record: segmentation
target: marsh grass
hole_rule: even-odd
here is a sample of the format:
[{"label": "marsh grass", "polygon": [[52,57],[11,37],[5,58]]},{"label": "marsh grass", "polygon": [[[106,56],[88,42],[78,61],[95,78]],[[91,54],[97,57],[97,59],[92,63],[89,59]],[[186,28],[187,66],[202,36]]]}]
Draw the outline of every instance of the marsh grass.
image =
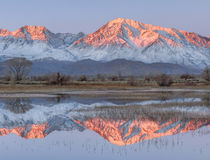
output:
[{"label": "marsh grass", "polygon": [[124,101],[136,101],[140,102],[143,101],[156,100],[160,100],[164,102],[164,101],[172,99],[176,99],[193,98],[200,98],[204,101],[205,99],[205,101],[209,100],[210,102],[210,93],[192,92],[182,92],[164,91],[149,92],[139,91],[135,91],[135,90],[131,92],[122,92],[124,91],[118,92],[114,92],[108,91],[110,92],[94,93],[85,93],[77,95],[76,94],[74,95],[83,98],[101,98],[101,97],[111,101],[113,100]]},{"label": "marsh grass", "polygon": [[[203,101],[199,102],[185,102],[177,103],[179,102],[169,103],[152,104],[146,105],[132,105],[112,106],[97,106],[93,108],[84,109],[80,109],[76,111],[85,115],[83,116],[97,117],[115,120],[120,120],[118,119],[124,120],[140,118],[144,118],[154,120],[161,120],[175,119],[173,120],[181,119],[202,118],[210,118],[210,113],[205,113],[205,114],[197,112],[193,112],[193,107],[200,107],[201,109],[209,107],[210,109],[210,102],[208,101]],[[183,111],[182,109],[188,107],[192,107],[192,112],[190,111],[185,110]],[[173,107],[179,108],[182,110],[176,109],[178,110],[171,110],[169,109]]]}]

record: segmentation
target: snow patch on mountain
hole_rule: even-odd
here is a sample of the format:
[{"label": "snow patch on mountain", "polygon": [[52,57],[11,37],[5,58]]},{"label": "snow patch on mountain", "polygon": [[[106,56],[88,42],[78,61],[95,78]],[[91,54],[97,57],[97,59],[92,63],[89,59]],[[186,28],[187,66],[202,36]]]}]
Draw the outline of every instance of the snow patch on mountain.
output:
[{"label": "snow patch on mountain", "polygon": [[3,60],[14,57],[24,57],[31,60],[36,60],[48,58],[51,58],[62,61],[77,61],[85,59],[90,59],[100,61],[108,61],[116,59],[124,59],[136,61],[141,61],[147,63],[154,63],[158,62],[165,63],[170,63],[188,66],[199,69],[203,69],[210,64],[210,37],[203,37],[197,34],[179,30],[172,28],[166,28],[143,23],[128,19],[117,18],[117,19],[110,21],[95,32],[86,36],[84,33],[73,34],[67,33],[53,33],[43,26],[25,26],[13,32],[7,31],[9,30],[0,29],[0,59]]},{"label": "snow patch on mountain", "polygon": [[[122,105],[113,103],[106,101],[102,101],[96,103],[86,104],[75,102],[68,103],[50,104],[36,104],[34,103],[30,104],[32,108],[28,111],[25,113],[19,113],[19,114],[11,112],[12,111],[8,110],[5,103],[0,103],[0,128],[17,126],[21,126],[21,124],[27,125],[32,123],[35,124],[42,124],[46,122],[53,117],[61,115],[65,117],[67,117],[72,118],[70,117],[77,115],[76,111],[80,109],[85,109],[103,106],[113,106],[117,107]],[[153,100],[138,102],[126,103],[125,106],[138,105],[142,105],[142,107],[145,105],[161,104],[178,102],[176,103],[185,102],[198,102],[202,100],[199,98],[184,98],[182,99],[173,99],[164,101],[158,100]],[[170,108],[166,109],[167,111],[171,110],[171,111],[175,110],[178,111],[179,109],[175,107],[170,109]],[[210,111],[209,109],[205,109],[204,111],[209,113]],[[195,108],[192,108],[192,110],[188,109],[185,110],[187,111],[191,111]],[[180,107],[180,112],[183,110],[183,109],[184,108]],[[157,107],[156,107],[157,109],[161,110],[163,110]],[[202,111],[201,109],[200,112]]]},{"label": "snow patch on mountain", "polygon": [[1,59],[6,59],[14,57],[24,57],[30,60],[34,60],[48,58],[53,58],[57,60],[74,60],[76,59],[74,55],[66,48],[70,46],[70,45],[81,38],[85,36],[85,34],[81,32],[77,34],[65,33],[59,33],[55,34],[51,32],[45,28],[42,27],[42,28],[41,32],[39,26],[30,26],[30,30],[30,32],[28,32],[26,28],[29,28],[28,26],[24,26],[26,27],[22,27],[16,31],[12,32],[0,30],[0,55]]},{"label": "snow patch on mountain", "polygon": [[89,59],[108,61],[118,58],[141,61],[147,63],[153,63],[157,62],[179,64],[197,68],[204,68],[210,64],[210,50],[208,44],[210,41],[194,33],[190,33],[183,31],[179,31],[175,29],[167,28],[144,24],[139,22],[127,19],[116,19],[108,23],[92,34],[90,34],[84,38],[74,43],[74,45],[69,48],[70,52],[74,53],[78,59],[91,58]]}]

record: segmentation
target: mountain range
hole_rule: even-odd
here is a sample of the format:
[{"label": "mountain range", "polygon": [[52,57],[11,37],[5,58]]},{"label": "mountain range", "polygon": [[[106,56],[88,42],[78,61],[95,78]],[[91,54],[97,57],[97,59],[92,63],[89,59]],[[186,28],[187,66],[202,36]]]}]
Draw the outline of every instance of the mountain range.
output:
[{"label": "mountain range", "polygon": [[142,142],[148,140],[155,139],[167,136],[172,136],[178,134],[184,133],[197,130],[202,127],[209,127],[209,119],[207,120],[197,118],[191,119],[182,119],[180,120],[170,119],[163,121],[158,121],[142,118],[129,120],[112,120],[100,118],[99,117],[90,119],[78,120],[61,118],[54,116],[50,121],[43,124],[32,124],[19,127],[11,128],[12,129],[6,128],[0,128],[0,136],[5,136],[9,134],[13,133],[17,135],[26,139],[35,139],[44,138],[54,131],[72,131],[76,130],[82,132],[87,129],[91,130],[97,133],[102,137],[111,143],[120,146],[125,145],[129,145]]},{"label": "mountain range", "polygon": [[[66,61],[61,61],[50,59],[43,59],[41,60],[36,60],[32,61],[32,67],[30,73],[31,76],[43,75],[47,74],[51,74],[59,72],[63,74],[68,74],[76,76],[83,75],[95,75],[100,74],[113,75],[117,75],[120,73],[124,76],[128,76],[132,75],[139,76],[161,74],[161,73],[170,74],[186,74],[184,73],[199,74],[200,70],[176,64],[164,63],[154,63],[148,64],[141,62],[137,61],[133,61],[122,59],[110,60],[112,61],[104,62],[96,61],[89,59],[74,62]],[[4,62],[0,62],[0,75],[1,75],[5,74],[4,69]]]},{"label": "mountain range", "polygon": [[[78,131],[82,132],[87,129],[93,131],[97,133],[106,140],[113,144],[120,146],[125,145],[129,145],[142,142],[148,140],[155,139],[167,136],[172,136],[177,134],[186,133],[192,131],[198,130],[202,127],[209,127],[210,122],[210,118],[188,117],[180,116],[164,117],[160,117],[160,115],[150,115],[146,113],[142,113],[137,116],[129,117],[120,117],[120,115],[115,114],[113,115],[109,114],[109,118],[106,118],[106,113],[101,113],[101,116],[97,115],[97,112],[89,112],[85,111],[85,115],[80,114],[72,116],[68,115],[69,110],[64,112],[68,116],[60,115],[55,115],[47,117],[43,114],[39,115],[39,122],[47,119],[46,122],[40,124],[36,124],[37,118],[36,116],[30,117],[30,113],[24,113],[27,115],[20,119],[16,114],[14,119],[7,119],[6,123],[0,122],[0,136],[5,136],[12,133],[17,135],[26,139],[43,138],[56,131],[69,131],[69,133],[72,131]],[[5,115],[4,117],[8,118],[10,117]],[[2,118],[4,122],[6,120]],[[21,122],[20,124],[17,122]]]},{"label": "mountain range", "polygon": [[175,135],[176,134],[185,133],[191,131],[193,131],[205,126],[208,127],[209,123],[209,120],[205,120],[197,118],[191,119],[173,119],[173,118],[165,120],[152,120],[148,118],[142,117],[137,117],[136,119],[118,120],[115,119],[113,120],[97,117],[95,118],[87,118],[84,120],[75,120],[77,123],[88,128],[89,130],[93,130],[105,139],[109,141],[111,143],[120,146],[125,145],[129,145],[141,142],[148,140],[155,139],[162,137]]},{"label": "mountain range", "polygon": [[[43,95],[39,97],[28,98],[26,97],[18,97],[20,94],[14,95],[9,98],[0,98],[0,136],[8,135],[8,134],[13,133],[28,139],[33,138],[43,138],[56,131],[77,131],[91,130],[97,133],[105,139],[114,144],[119,145],[127,145],[145,141],[145,140],[154,139],[162,137],[196,130],[202,127],[210,128],[210,110],[208,98],[201,99],[196,97],[184,98],[182,93],[178,99],[177,93],[172,97],[168,99],[162,99],[162,97],[156,99],[153,94],[152,99],[142,100],[131,100],[133,101],[119,99],[116,97],[110,91],[94,92],[88,92],[88,94],[93,95],[90,93],[103,94],[103,97],[79,97],[84,96],[85,92],[81,92],[79,96],[75,95],[79,93],[76,90],[75,92],[67,96]],[[200,92],[197,96],[207,96],[207,93],[201,94]]]},{"label": "mountain range", "polygon": [[166,28],[143,23],[129,19],[118,18],[109,22],[100,28],[94,33],[86,35],[81,32],[77,34],[65,33],[54,33],[42,26],[24,26],[13,32],[4,29],[0,29],[0,60],[3,61],[9,58],[16,57],[24,57],[33,61],[37,61],[49,59],[53,59],[57,61],[61,61],[76,62],[88,59],[95,61],[106,62],[118,59],[125,59],[129,61],[137,61],[145,63],[162,63],[173,64],[198,69],[202,69],[210,65],[210,36],[205,37],[198,34],[175,29],[173,28]]},{"label": "mountain range", "polygon": [[32,65],[31,75],[42,75],[50,73],[60,72],[64,74],[77,75],[95,75],[100,74],[113,75],[117,75],[120,73],[124,75],[125,76],[136,75],[134,76],[143,75],[152,75],[164,73],[167,74],[183,74],[185,73],[198,74],[201,72],[197,69],[193,69],[189,67],[183,66],[177,64],[161,63],[154,63],[148,64],[141,62],[122,59],[117,59],[106,62],[95,61],[90,59],[85,59],[87,60],[82,60],[74,62],[62,61],[62,64],[60,61],[50,60],[44,60],[40,61],[40,60],[33,61],[33,67]]}]

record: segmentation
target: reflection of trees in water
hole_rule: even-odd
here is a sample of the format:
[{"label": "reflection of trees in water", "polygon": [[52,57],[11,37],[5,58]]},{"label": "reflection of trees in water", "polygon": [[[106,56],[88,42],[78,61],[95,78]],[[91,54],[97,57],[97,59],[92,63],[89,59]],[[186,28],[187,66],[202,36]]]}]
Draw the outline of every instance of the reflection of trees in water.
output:
[{"label": "reflection of trees in water", "polygon": [[18,114],[25,113],[31,109],[33,108],[31,104],[31,102],[29,98],[9,98],[5,103],[5,107],[12,112]]},{"label": "reflection of trees in water", "polygon": [[210,104],[210,93],[206,93],[202,98],[202,101],[206,104]]},{"label": "reflection of trees in water", "polygon": [[48,100],[50,102],[56,103],[60,103],[66,100],[71,98],[71,96],[66,94],[57,94],[56,97],[50,97],[45,99]]}]

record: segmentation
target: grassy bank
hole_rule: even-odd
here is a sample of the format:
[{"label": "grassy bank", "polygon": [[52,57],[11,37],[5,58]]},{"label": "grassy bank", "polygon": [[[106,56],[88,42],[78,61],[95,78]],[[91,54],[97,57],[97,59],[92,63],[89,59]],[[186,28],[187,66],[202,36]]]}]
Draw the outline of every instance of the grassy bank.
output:
[{"label": "grassy bank", "polygon": [[80,90],[134,90],[139,89],[137,90],[154,88],[167,89],[203,89],[207,90],[210,89],[210,85],[203,83],[198,83],[191,85],[186,85],[186,83],[174,83],[169,87],[161,87],[157,85],[157,84],[153,82],[147,83],[136,83],[135,85],[131,85],[126,81],[119,81],[93,82],[89,81],[81,82],[77,81],[64,85],[49,85],[44,82],[29,82],[23,81],[25,82],[17,82],[17,84],[1,83],[0,84],[0,93],[9,93],[18,92],[25,93],[29,92],[29,93],[33,92],[38,93],[46,93],[67,91]]}]

